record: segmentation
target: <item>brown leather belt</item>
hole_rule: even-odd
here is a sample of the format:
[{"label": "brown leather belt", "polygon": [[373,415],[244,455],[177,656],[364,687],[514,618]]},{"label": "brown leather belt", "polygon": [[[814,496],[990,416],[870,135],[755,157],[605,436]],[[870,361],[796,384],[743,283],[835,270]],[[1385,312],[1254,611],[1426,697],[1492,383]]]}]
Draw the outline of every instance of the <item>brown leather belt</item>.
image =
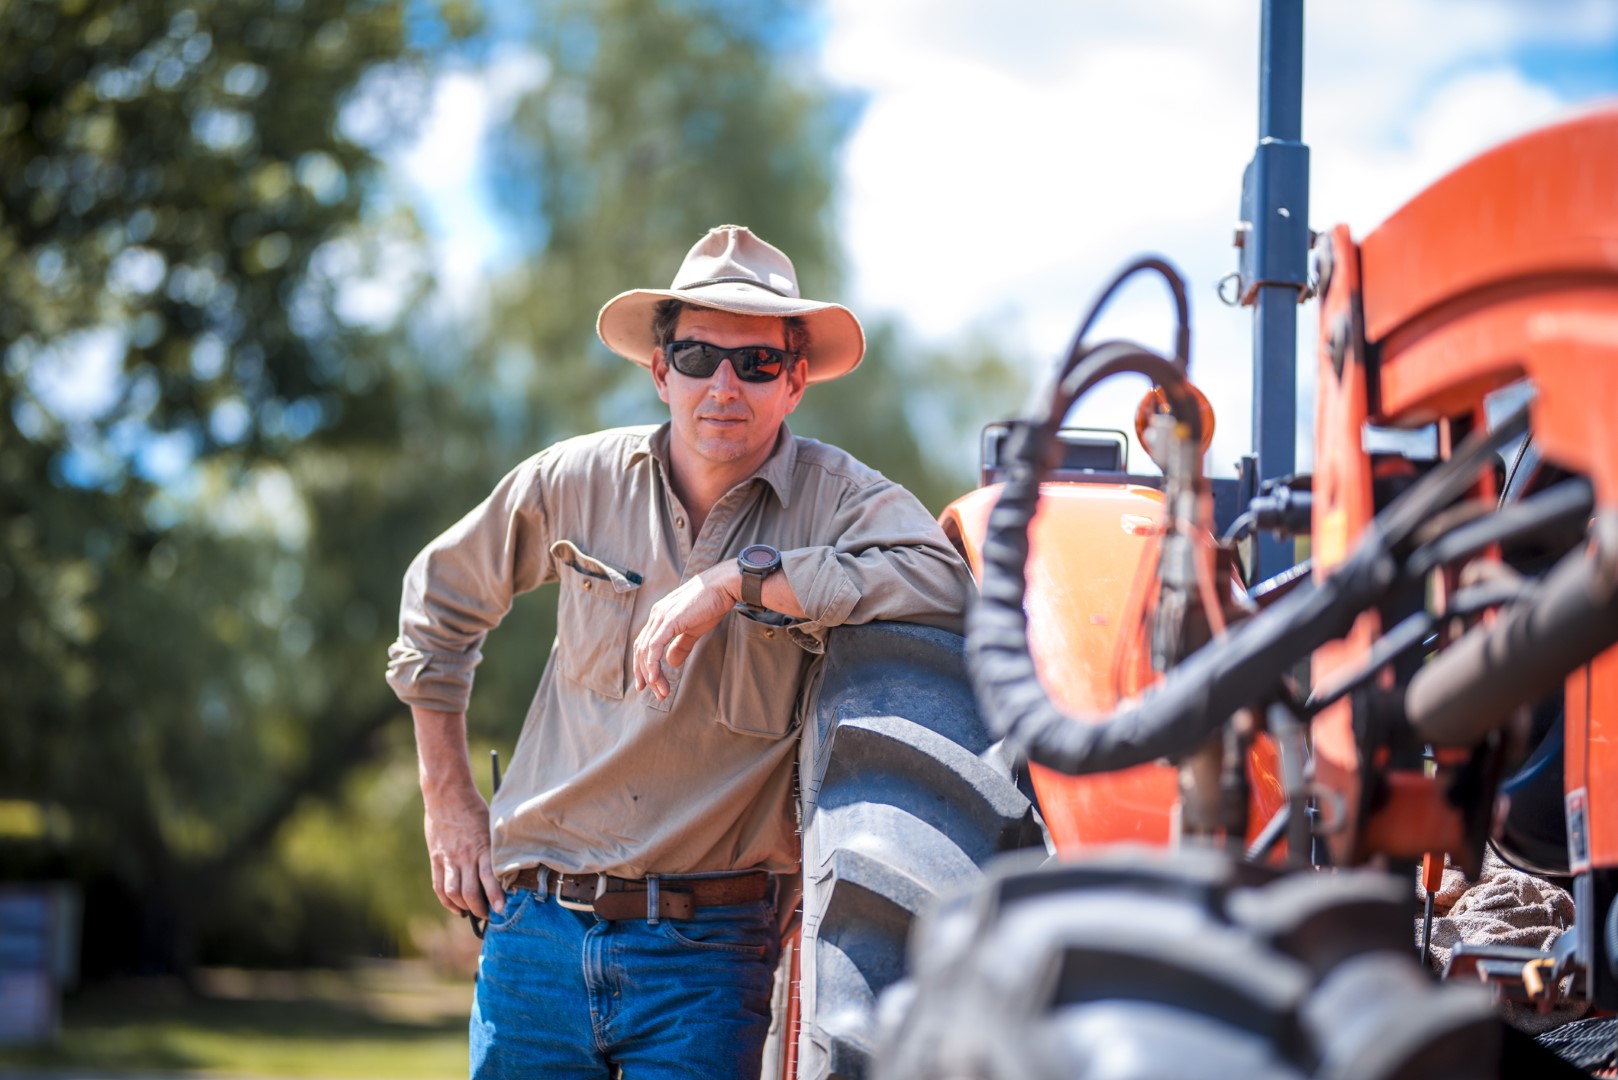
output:
[{"label": "brown leather belt", "polygon": [[[697,908],[754,902],[765,898],[769,888],[769,873],[762,871],[716,877],[687,877],[659,878],[653,883],[646,879],[630,879],[598,874],[567,875],[550,868],[546,892],[570,909],[592,911],[605,920],[650,918],[650,891],[657,890],[656,918],[690,918]],[[519,870],[514,881],[515,889],[538,891],[541,867],[530,867]]]}]

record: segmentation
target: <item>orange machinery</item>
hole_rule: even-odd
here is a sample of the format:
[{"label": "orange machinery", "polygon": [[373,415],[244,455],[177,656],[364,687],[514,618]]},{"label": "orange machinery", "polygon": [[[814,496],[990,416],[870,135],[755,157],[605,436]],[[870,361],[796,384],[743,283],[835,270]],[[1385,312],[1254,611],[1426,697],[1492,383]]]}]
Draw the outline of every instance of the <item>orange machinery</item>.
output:
[{"label": "orange machinery", "polygon": [[[1285,582],[1259,611],[1224,587],[1231,546],[1214,539],[1184,352],[1168,359],[1124,343],[1076,344],[1042,412],[1013,426],[1004,460],[1007,483],[959,499],[942,517],[984,585],[969,635],[975,682],[991,726],[1028,747],[1042,810],[1060,848],[1129,839],[1166,841],[1185,797],[1212,774],[1193,767],[1236,725],[1309,731],[1311,774],[1284,784],[1263,738],[1246,746],[1247,814],[1227,812],[1227,835],[1287,834],[1297,862],[1314,840],[1321,859],[1340,865],[1445,856],[1474,869],[1501,822],[1500,781],[1522,759],[1526,708],[1561,693],[1568,860],[1580,914],[1556,955],[1555,979],[1533,981],[1547,997],[1571,974],[1576,992],[1614,1009],[1618,1002],[1618,583],[1618,120],[1611,107],[1527,135],[1487,153],[1442,179],[1357,244],[1342,226],[1321,237],[1315,249],[1321,320],[1312,507],[1313,574]],[[1065,411],[1093,384],[1122,370],[1147,374],[1161,387],[1155,458],[1165,463],[1164,492],[1128,485],[1044,481]],[[1561,482],[1500,498],[1510,464],[1531,453]],[[1380,452],[1374,437],[1384,429],[1428,430],[1431,452]],[[1541,562],[1528,570],[1505,556],[1531,540]],[[1310,665],[1310,693],[1291,681],[1301,661]],[[1142,665],[1149,640],[1156,673]]]},{"label": "orange machinery", "polygon": [[[1314,508],[1315,572],[1332,575],[1379,510],[1374,459],[1360,448],[1366,425],[1407,429],[1434,424],[1440,456],[1450,455],[1465,433],[1488,427],[1492,402],[1520,383],[1531,387],[1531,442],[1546,462],[1590,481],[1597,520],[1618,510],[1618,351],[1618,110],[1609,107],[1524,136],[1484,154],[1431,186],[1358,244],[1342,226],[1320,240],[1321,307]],[[1436,769],[1394,768],[1387,751],[1362,737],[1375,701],[1366,695],[1343,698],[1313,721],[1319,781],[1345,803],[1345,827],[1328,839],[1339,861],[1440,852],[1473,863],[1494,819],[1491,789],[1460,799],[1455,791],[1482,746],[1523,697],[1519,691],[1486,708],[1471,697],[1448,706],[1442,722],[1426,724],[1439,745]],[[1485,690],[1502,667],[1527,666],[1519,686],[1551,691],[1565,678],[1564,761],[1570,874],[1575,875],[1583,959],[1597,995],[1614,1004],[1614,956],[1598,961],[1597,939],[1604,923],[1618,927],[1618,651],[1609,648],[1585,663],[1545,646],[1550,633],[1529,626],[1513,647],[1484,650],[1475,685]],[[1363,663],[1386,629],[1381,611],[1367,610],[1344,639],[1323,647],[1314,657],[1317,682]],[[1497,547],[1451,568],[1430,584],[1433,595],[1489,571]],[[1430,679],[1407,694],[1407,710],[1438,709],[1440,696],[1459,697],[1455,680]],[[1497,497],[1493,469],[1479,471],[1474,499]]]},{"label": "orange machinery", "polygon": [[[1043,484],[1039,511],[1031,526],[1027,605],[1032,652],[1042,680],[1063,709],[1103,715],[1148,682],[1135,640],[1143,626],[1142,589],[1150,575],[1164,493],[1134,478],[1079,473]],[[1177,796],[1176,769],[1156,761],[1113,773],[1077,778],[1033,763],[1029,769],[1044,820],[1058,852],[1065,854],[1102,844],[1132,842],[1167,844],[1172,840]],[[977,576],[982,575],[982,539],[1001,486],[993,483],[956,500],[940,518]],[[1265,739],[1252,751],[1249,769],[1251,785],[1250,842],[1284,799],[1273,746]]]}]

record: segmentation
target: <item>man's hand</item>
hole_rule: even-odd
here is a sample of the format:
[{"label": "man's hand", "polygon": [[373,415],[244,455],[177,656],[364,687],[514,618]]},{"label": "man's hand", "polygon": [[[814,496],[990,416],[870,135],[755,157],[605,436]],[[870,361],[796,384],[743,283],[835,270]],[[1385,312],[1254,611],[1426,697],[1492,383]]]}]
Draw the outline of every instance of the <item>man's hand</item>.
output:
[{"label": "man's hand", "polygon": [[491,904],[497,913],[504,908],[504,892],[493,872],[490,848],[488,807],[475,788],[468,793],[440,801],[428,800],[424,826],[431,867],[433,888],[441,904],[448,910],[486,918]]},{"label": "man's hand", "polygon": [[679,668],[689,656],[698,639],[714,629],[740,599],[740,572],[733,560],[725,560],[685,582],[654,605],[635,643],[633,655],[636,692],[650,686],[659,699],[667,698],[670,689],[662,668],[664,658],[672,667]]},{"label": "man's hand", "polygon": [[425,805],[424,832],[430,860],[433,889],[441,904],[450,911],[486,918],[491,903],[496,912],[504,910],[504,892],[492,870],[489,811],[472,778],[467,752],[465,714],[444,712],[413,705],[412,710],[420,764],[420,781]]}]

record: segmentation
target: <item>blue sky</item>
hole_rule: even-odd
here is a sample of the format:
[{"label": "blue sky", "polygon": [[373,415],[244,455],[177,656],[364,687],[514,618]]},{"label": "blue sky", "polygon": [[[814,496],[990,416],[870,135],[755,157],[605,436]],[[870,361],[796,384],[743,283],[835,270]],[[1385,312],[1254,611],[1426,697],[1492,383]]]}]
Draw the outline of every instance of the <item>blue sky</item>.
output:
[{"label": "blue sky", "polygon": [[1572,41],[1555,45],[1533,44],[1517,48],[1509,58],[1530,79],[1550,88],[1567,100],[1581,100],[1613,95],[1618,89],[1618,41],[1610,37],[1586,42]]}]

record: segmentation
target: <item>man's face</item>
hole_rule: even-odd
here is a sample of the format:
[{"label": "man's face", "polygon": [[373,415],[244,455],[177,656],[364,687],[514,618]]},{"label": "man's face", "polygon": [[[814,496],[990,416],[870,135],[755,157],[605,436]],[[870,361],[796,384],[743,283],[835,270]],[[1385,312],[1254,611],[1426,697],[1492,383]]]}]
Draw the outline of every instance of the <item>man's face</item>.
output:
[{"label": "man's face", "polygon": [[[801,359],[779,378],[765,384],[738,380],[728,359],[720,364],[709,378],[692,378],[670,368],[660,348],[652,356],[652,371],[660,398],[670,406],[673,437],[694,464],[726,473],[755,468],[768,456],[784,418],[796,407],[805,389],[807,370]],[[680,313],[674,341],[699,341],[726,348],[755,345],[785,348],[785,325],[780,318],[740,315],[709,309],[688,307]]]}]

